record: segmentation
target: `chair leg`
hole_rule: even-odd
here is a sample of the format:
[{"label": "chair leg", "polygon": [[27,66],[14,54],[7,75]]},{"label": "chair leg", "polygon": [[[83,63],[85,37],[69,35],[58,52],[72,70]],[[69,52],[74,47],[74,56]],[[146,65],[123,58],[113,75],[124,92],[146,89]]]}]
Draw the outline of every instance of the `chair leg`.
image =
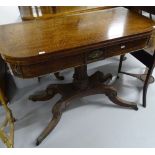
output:
[{"label": "chair leg", "polygon": [[[8,106],[6,100],[5,102],[5,98],[2,90],[1,89],[0,87],[0,102],[6,113],[6,117],[4,121],[0,127],[0,138],[5,145],[10,148],[12,148],[14,145],[14,120],[15,120],[12,114],[12,112],[10,108]],[[5,128],[9,128],[9,135],[6,131]]]},{"label": "chair leg", "polygon": [[121,72],[122,65],[125,55],[122,55],[121,54],[120,59],[118,70],[117,78],[119,78],[118,74]]},{"label": "chair leg", "polygon": [[153,14],[149,13],[149,16],[152,21],[152,15]]},{"label": "chair leg", "polygon": [[147,93],[149,82],[149,80],[152,75],[153,69],[154,69],[155,61],[155,50],[154,52],[152,64],[152,66],[150,66],[147,74],[146,79],[144,83],[143,92],[143,107],[146,107],[146,99]]},{"label": "chair leg", "polygon": [[143,107],[146,107],[146,97],[149,83],[149,79],[152,74],[153,68],[151,71],[151,68],[150,68],[147,75],[146,79],[144,83],[143,92]]}]

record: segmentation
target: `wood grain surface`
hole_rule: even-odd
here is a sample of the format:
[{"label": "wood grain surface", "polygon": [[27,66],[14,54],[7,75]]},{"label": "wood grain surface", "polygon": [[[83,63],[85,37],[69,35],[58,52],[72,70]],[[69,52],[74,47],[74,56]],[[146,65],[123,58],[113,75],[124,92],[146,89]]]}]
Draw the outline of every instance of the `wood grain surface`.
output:
[{"label": "wood grain surface", "polygon": [[134,35],[147,32],[152,31],[153,22],[150,20],[137,14],[131,12],[124,8],[115,8],[106,10],[98,11],[82,14],[70,16],[66,16],[62,18],[57,18],[40,21],[41,20],[5,25],[0,27],[0,50],[3,56],[14,58],[26,58],[35,56],[39,56],[45,54],[54,53],[62,51],[64,52],[74,48],[86,46],[105,42],[120,38]]}]

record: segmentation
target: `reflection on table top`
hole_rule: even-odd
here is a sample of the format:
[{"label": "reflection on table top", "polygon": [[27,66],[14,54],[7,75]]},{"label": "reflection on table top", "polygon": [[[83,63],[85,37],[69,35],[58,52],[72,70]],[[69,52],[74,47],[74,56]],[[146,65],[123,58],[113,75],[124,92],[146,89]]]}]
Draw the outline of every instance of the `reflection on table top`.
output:
[{"label": "reflection on table top", "polygon": [[62,18],[56,18],[50,19],[25,22],[0,26],[0,50],[2,54],[9,57],[18,58],[23,58],[28,57],[37,56],[41,54],[64,51],[68,51],[68,50],[92,44],[103,43],[110,40],[147,32],[152,31],[153,22],[150,20],[140,15],[134,13],[122,7],[117,7],[119,8],[114,8],[105,10],[101,10],[87,13],[74,15],[70,16],[66,16]]},{"label": "reflection on table top", "polygon": [[22,20],[26,20],[39,19],[43,19],[57,17],[66,15],[70,14],[81,13],[93,11],[106,9],[110,8],[114,8],[111,6],[19,6],[20,13]]}]

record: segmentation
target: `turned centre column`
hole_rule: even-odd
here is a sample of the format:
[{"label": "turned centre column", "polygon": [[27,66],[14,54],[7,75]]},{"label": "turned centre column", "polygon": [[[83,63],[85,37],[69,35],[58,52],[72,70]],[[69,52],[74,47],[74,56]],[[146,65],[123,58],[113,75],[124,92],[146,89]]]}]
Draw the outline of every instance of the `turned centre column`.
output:
[{"label": "turned centre column", "polygon": [[74,70],[73,81],[73,85],[75,89],[82,89],[82,90],[87,88],[89,83],[89,78],[87,72],[87,65],[82,65],[84,66],[75,67]]}]

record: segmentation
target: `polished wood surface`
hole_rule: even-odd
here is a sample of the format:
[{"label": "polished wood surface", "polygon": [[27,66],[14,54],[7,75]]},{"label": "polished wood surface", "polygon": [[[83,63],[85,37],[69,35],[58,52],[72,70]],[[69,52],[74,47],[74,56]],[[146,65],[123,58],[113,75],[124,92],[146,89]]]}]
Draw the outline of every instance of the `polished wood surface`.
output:
[{"label": "polished wood surface", "polygon": [[152,22],[146,18],[133,13],[124,8],[116,8],[84,14],[69,16],[63,18],[59,18],[41,21],[33,21],[20,23],[16,24],[12,24],[0,26],[0,50],[4,57],[12,59],[16,59],[20,61],[20,59],[24,58],[29,58],[34,56],[40,57],[44,55],[55,53],[65,52],[78,47],[82,47],[91,45],[95,45],[100,43],[104,43],[116,39],[134,35],[142,33],[147,33],[152,31],[153,22]]},{"label": "polished wood surface", "polygon": [[[26,61],[26,60],[21,63],[25,64],[22,64],[18,61],[13,62],[9,63],[9,64],[12,69],[13,73],[17,76],[24,78],[27,78],[34,77],[50,73],[50,72],[54,72],[62,70],[67,68],[80,66],[89,63],[108,58],[114,56],[129,52],[133,50],[141,49],[141,48],[145,47],[146,44],[148,40],[148,37],[144,36],[140,36],[142,37],[137,39],[138,38],[131,40],[133,41],[126,40],[123,42],[112,43],[112,46],[107,46],[103,48],[99,46],[86,49],[88,48],[81,49],[81,53],[79,54],[74,53],[56,56],[56,55],[49,56],[44,58],[40,59],[40,61],[35,59],[31,61],[30,60]],[[45,69],[46,66],[46,71]]]},{"label": "polished wood surface", "polygon": [[5,60],[11,67],[15,75],[24,78],[33,77],[53,72],[71,67],[74,67],[73,82],[65,84],[50,84],[45,91],[38,95],[34,95],[29,98],[33,101],[43,101],[48,100],[57,94],[62,96],[60,100],[54,105],[52,110],[53,116],[50,122],[37,139],[36,144],[39,145],[51,131],[55,128],[59,121],[63,112],[73,99],[90,95],[99,94],[104,94],[114,103],[118,105],[136,110],[138,110],[137,104],[123,100],[117,96],[117,91],[111,86],[104,83],[112,78],[111,74],[104,75],[103,73],[97,72],[90,76],[87,73],[87,64],[96,61],[113,56],[120,55],[136,50],[144,48],[147,44],[152,32],[154,23],[150,20],[140,15],[134,13],[124,8],[120,7],[110,9],[84,13],[75,15],[66,16],[62,18],[53,18],[42,21],[38,20],[34,21],[15,24],[5,25],[0,27],[0,49]]},{"label": "polished wood surface", "polygon": [[[113,7],[103,6],[98,7],[94,6],[19,6],[19,9],[21,17],[23,21],[36,20],[41,20],[54,18],[58,18],[69,15],[74,14],[78,14],[86,12],[91,12],[93,11],[106,9],[113,8]],[[64,77],[59,75],[61,74],[59,72],[55,72],[57,73],[54,73],[55,77],[60,80],[64,80]],[[38,79],[40,79],[39,76]]]},{"label": "polished wood surface", "polygon": [[[49,73],[58,71],[67,68],[79,66],[84,64],[89,63],[98,59],[105,59],[105,58],[125,53],[145,47],[146,44],[152,32],[154,23],[150,20],[121,7],[115,8],[74,15],[40,21],[40,20],[0,26],[0,50],[2,54],[4,59],[9,63],[15,75],[21,77],[25,78],[34,77]],[[93,53],[91,53],[95,50],[101,50],[102,52]],[[46,64],[46,71],[44,68]]]}]

